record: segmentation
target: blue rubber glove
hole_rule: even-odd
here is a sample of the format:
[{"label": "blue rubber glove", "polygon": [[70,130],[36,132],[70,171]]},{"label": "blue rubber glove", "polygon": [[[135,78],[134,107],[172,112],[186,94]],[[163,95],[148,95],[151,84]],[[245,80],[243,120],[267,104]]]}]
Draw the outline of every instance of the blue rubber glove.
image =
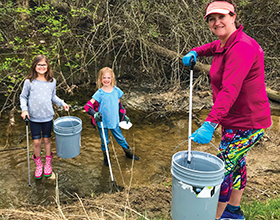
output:
[{"label": "blue rubber glove", "polygon": [[197,52],[195,51],[190,51],[189,53],[184,56],[182,60],[184,65],[187,66],[191,67],[191,62],[190,64],[191,57],[193,57],[196,64],[197,60]]},{"label": "blue rubber glove", "polygon": [[201,144],[207,144],[211,141],[213,134],[215,130],[215,128],[208,122],[204,122],[202,126],[193,133],[190,137],[194,142]]}]

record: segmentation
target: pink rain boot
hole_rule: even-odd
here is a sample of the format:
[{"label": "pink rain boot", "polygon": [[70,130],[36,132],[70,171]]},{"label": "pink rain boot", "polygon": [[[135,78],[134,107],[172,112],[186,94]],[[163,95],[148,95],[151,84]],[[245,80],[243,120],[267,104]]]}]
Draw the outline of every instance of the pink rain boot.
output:
[{"label": "pink rain boot", "polygon": [[50,177],[52,174],[52,164],[53,152],[52,152],[50,156],[46,156],[46,158],[44,170],[44,176],[46,177]]},{"label": "pink rain boot", "polygon": [[33,157],[32,157],[36,165],[35,175],[35,179],[40,179],[42,178],[43,170],[43,164],[41,160],[41,156],[40,156],[37,158],[35,158],[35,154],[33,154]]}]

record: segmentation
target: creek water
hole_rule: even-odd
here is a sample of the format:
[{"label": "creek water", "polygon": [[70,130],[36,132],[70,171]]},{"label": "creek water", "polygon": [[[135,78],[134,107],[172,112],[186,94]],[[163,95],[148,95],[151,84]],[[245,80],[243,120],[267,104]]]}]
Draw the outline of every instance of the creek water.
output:
[{"label": "creek water", "polygon": [[[109,133],[109,139],[113,140],[109,144],[112,168],[116,184],[126,188],[130,185],[134,187],[138,187],[155,183],[162,183],[172,176],[170,172],[172,156],[176,151],[187,150],[188,146],[187,138],[188,136],[188,117],[187,113],[151,121],[145,113],[129,110],[127,113],[130,118],[133,125],[129,130],[122,130],[124,136],[125,136],[128,143],[140,160],[134,162],[132,168],[132,160],[126,158],[121,148],[112,137],[111,133]],[[90,122],[90,116],[82,110],[70,111],[71,116],[79,117],[83,122],[81,134],[81,152],[77,157],[69,159],[63,159],[56,156],[55,135],[52,131],[52,149],[54,153],[53,162],[53,170],[57,177],[60,202],[66,203],[77,195],[81,197],[89,197],[94,194],[106,193],[110,191],[110,175],[108,167],[103,166],[103,155],[100,148],[100,138],[97,130],[94,130]],[[6,132],[8,121],[8,116],[1,116],[0,123],[1,136],[0,161],[1,170],[0,175],[0,208],[15,208],[22,207],[27,204],[34,205],[46,205],[55,204],[56,189],[56,180],[50,179],[44,177],[40,180],[35,180],[34,176],[35,166],[34,161],[30,158],[31,186],[28,185],[28,174],[27,149],[23,149],[3,151],[3,147],[6,143]],[[16,124],[10,136],[10,144],[9,149],[20,148],[26,147],[26,126],[20,117],[20,113],[15,114]],[[215,155],[217,151],[212,145],[200,145],[192,144],[192,149],[194,150],[207,152]],[[220,139],[219,132],[215,132],[215,139],[212,141],[217,147]],[[206,118],[208,111],[201,110],[199,117],[202,121]],[[32,141],[29,132],[29,152],[33,153]],[[192,130],[197,129],[198,125],[193,121]],[[279,118],[278,116],[273,119],[279,124]],[[64,112],[60,112],[62,116],[69,116]],[[44,162],[45,155],[43,151],[42,157]]]}]

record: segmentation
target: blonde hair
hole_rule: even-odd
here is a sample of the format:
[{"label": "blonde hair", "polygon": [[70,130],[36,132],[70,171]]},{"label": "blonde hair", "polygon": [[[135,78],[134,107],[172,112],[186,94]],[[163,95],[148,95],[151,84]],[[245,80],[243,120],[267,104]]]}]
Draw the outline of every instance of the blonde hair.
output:
[{"label": "blonde hair", "polygon": [[101,71],[100,69],[98,73],[97,84],[97,89],[98,89],[102,87],[102,77],[103,77],[105,73],[109,72],[111,76],[112,82],[111,80],[111,85],[114,86],[116,86],[117,83],[116,82],[114,71],[110,68],[109,67],[105,67],[101,69]]}]

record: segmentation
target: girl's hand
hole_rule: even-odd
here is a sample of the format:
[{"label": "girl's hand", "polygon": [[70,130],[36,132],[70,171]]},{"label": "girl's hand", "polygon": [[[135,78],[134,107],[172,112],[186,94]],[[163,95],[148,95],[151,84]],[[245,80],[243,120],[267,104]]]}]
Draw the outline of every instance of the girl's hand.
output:
[{"label": "girl's hand", "polygon": [[63,106],[65,111],[68,111],[69,110],[69,106],[66,104],[64,105]]},{"label": "girl's hand", "polygon": [[128,122],[129,124],[130,120],[125,114],[124,121],[126,121],[127,124]]},{"label": "girl's hand", "polygon": [[26,115],[29,120],[29,115],[27,111],[26,110],[21,113],[21,117],[22,117],[24,121],[26,117]]}]

